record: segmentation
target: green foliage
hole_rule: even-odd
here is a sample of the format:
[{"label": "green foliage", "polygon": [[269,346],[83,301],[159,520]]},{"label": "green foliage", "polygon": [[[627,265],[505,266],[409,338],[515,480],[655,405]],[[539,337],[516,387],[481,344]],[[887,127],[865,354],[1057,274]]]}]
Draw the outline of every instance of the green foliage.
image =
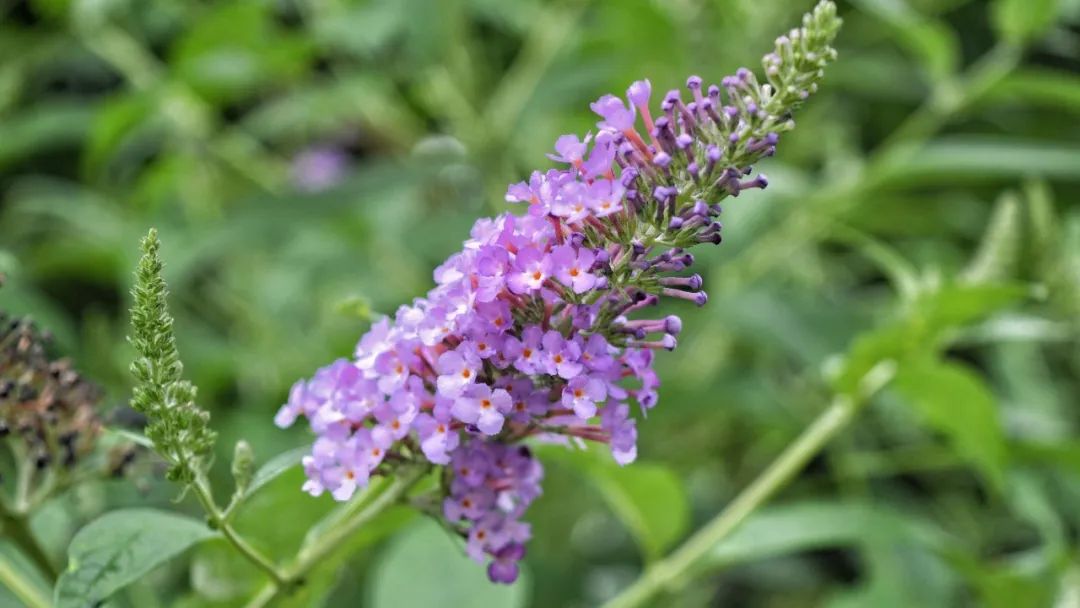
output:
[{"label": "green foliage", "polygon": [[[702,309],[665,308],[685,320],[678,351],[660,356],[661,400],[640,427],[640,457],[657,478],[628,479],[618,494],[548,458],[545,493],[529,511],[535,534],[526,561],[532,582],[522,602],[532,606],[595,606],[632,582],[651,545],[669,547],[727,505],[837,392],[858,392],[868,371],[894,364],[897,381],[864,407],[856,423],[778,497],[776,507],[731,537],[733,557],[657,605],[916,606],[1067,602],[1078,590],[1077,541],[1053,529],[1080,530],[1080,356],[1080,56],[1075,43],[1076,1],[862,0],[843,4],[837,59],[764,170],[770,189],[724,202],[725,244],[695,253],[711,301]],[[130,389],[125,305],[135,241],[154,225],[167,237],[169,302],[185,367],[221,439],[199,461],[228,460],[241,437],[257,447],[259,468],[230,519],[252,544],[282,562],[294,556],[309,526],[335,511],[333,501],[300,493],[302,432],[280,432],[270,421],[292,383],[321,363],[349,354],[367,323],[431,287],[431,269],[459,246],[476,216],[502,211],[505,185],[543,167],[556,136],[595,130],[589,102],[647,76],[658,96],[696,72],[709,83],[755,61],[813,2],[743,0],[567,2],[535,0],[269,2],[232,0],[211,3],[38,0],[6,4],[0,24],[0,271],[8,275],[0,306],[54,331],[59,352],[106,389],[110,408],[124,404]],[[118,607],[242,605],[266,578],[215,539],[112,597]],[[54,502],[34,526],[58,557],[72,532],[108,509],[140,505],[175,510],[175,489],[146,471],[136,482],[93,482]],[[410,519],[403,509],[337,558],[309,584],[328,607],[368,600],[380,541]],[[326,190],[301,190],[292,177],[298,156],[313,146],[345,151],[345,176]],[[228,466],[206,473],[220,496],[233,487]],[[681,515],[633,519],[669,503]],[[977,446],[975,435],[1002,438],[1007,448]],[[911,374],[940,381],[905,392]],[[983,404],[942,403],[938,390]],[[420,539],[454,553],[448,538]],[[11,463],[0,460],[0,474],[11,485]]]},{"label": "green foliage", "polygon": [[1063,0],[996,0],[993,4],[991,15],[994,26],[1000,36],[1011,43],[1018,44],[1026,42],[1040,35],[1053,24]]},{"label": "green foliage", "polygon": [[520,608],[525,605],[530,583],[528,576],[523,573],[521,582],[513,586],[497,586],[489,583],[482,569],[465,555],[459,543],[433,522],[423,522],[410,527],[391,543],[378,561],[370,590],[369,602],[375,608],[391,608],[401,606],[437,606],[449,608],[485,608],[494,606],[509,608]]},{"label": "green foliage", "polygon": [[644,559],[648,561],[656,559],[682,537],[689,525],[689,505],[683,483],[673,471],[661,465],[645,462],[637,462],[632,466],[620,467],[602,449],[570,450],[558,449],[544,449],[541,453],[545,460],[557,462],[578,474],[598,491],[612,511],[635,538]]},{"label": "green foliage", "polygon": [[986,478],[999,489],[1003,489],[1007,451],[994,397],[978,375],[958,364],[932,360],[907,362],[901,367],[895,380],[896,389],[908,399],[929,426],[943,433],[954,445],[957,453],[974,464]]},{"label": "green foliage", "polygon": [[268,461],[256,471],[245,488],[244,494],[249,496],[290,470],[300,465],[302,457],[310,452],[308,446],[302,446],[279,454]]},{"label": "green foliage", "polygon": [[745,522],[738,530],[713,549],[704,568],[730,567],[738,564],[783,556],[801,552],[841,547],[871,547],[877,545],[915,544],[940,550],[949,545],[947,533],[915,515],[892,511],[870,504],[851,502],[801,502],[762,509]]},{"label": "green foliage", "polygon": [[69,565],[56,584],[54,601],[57,608],[83,608],[100,604],[118,591],[195,544],[212,537],[215,533],[202,522],[166,512],[147,509],[129,509],[110,512],[81,529],[72,540],[69,549]]},{"label": "green foliage", "polygon": [[194,402],[196,391],[194,385],[182,379],[183,365],[180,360],[173,331],[173,319],[169,314],[166,299],[169,291],[161,275],[162,265],[158,252],[160,245],[156,231],[152,229],[142,241],[142,255],[136,271],[136,283],[132,290],[134,301],[131,311],[132,335],[129,340],[140,356],[131,364],[131,371],[137,383],[133,390],[131,407],[148,418],[145,434],[153,443],[156,451],[171,464],[168,475],[171,480],[191,483],[197,474],[204,472],[207,458],[213,446],[215,435],[208,427],[209,413],[198,408]]}]

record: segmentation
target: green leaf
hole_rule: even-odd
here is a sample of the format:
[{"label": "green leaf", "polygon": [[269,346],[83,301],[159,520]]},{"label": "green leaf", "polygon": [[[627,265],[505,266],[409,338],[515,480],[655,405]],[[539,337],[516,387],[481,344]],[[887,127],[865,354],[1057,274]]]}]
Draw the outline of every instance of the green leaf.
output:
[{"label": "green leaf", "polygon": [[587,476],[616,515],[634,536],[646,560],[656,559],[682,536],[689,524],[689,504],[685,489],[678,475],[662,465],[638,462],[622,468],[602,449],[574,450],[553,446],[541,452],[544,456],[566,464],[574,470]]},{"label": "green leaf", "polygon": [[94,117],[83,153],[81,170],[86,179],[91,180],[97,179],[102,170],[118,155],[125,143],[141,131],[161,137],[160,133],[153,133],[153,129],[145,128],[153,125],[155,121],[160,121],[159,107],[160,103],[156,96],[148,93],[120,95],[104,103]]},{"label": "green leaf", "polygon": [[616,514],[633,533],[647,559],[655,559],[678,540],[686,530],[689,523],[689,505],[681,480],[674,472],[663,466],[646,463],[637,463],[632,466],[620,467],[614,463],[609,466],[592,468],[591,473],[608,503]]},{"label": "green leaf", "polygon": [[940,138],[904,155],[902,162],[891,163],[885,170],[884,180],[886,184],[909,188],[921,185],[944,183],[955,185],[961,183],[992,183],[1011,182],[1020,177],[1037,176],[1062,180],[1080,181],[1080,145],[987,136],[956,136]]},{"label": "green leaf", "polygon": [[0,123],[0,170],[25,158],[38,153],[74,146],[82,140],[92,119],[94,108],[86,103],[46,101],[36,104],[14,116],[7,116]]},{"label": "green leaf", "polygon": [[1011,101],[1034,104],[1052,108],[1058,108],[1080,114],[1080,80],[1073,72],[1045,69],[1021,69],[1004,78],[983,97],[983,101],[990,102]]},{"label": "green leaf", "polygon": [[712,550],[701,564],[702,568],[725,568],[733,565],[811,550],[833,547],[893,543],[905,541],[932,547],[941,546],[946,542],[943,533],[933,526],[908,515],[864,503],[803,502],[764,509],[753,515],[734,532]]},{"label": "green leaf", "polygon": [[57,582],[54,597],[56,608],[83,608],[96,605],[160,565],[178,555],[194,544],[215,536],[215,532],[199,521],[179,515],[148,509],[126,509],[109,513],[90,523],[76,534],[69,547],[69,566]]},{"label": "green leaf", "polygon": [[170,62],[181,79],[193,87],[202,97],[216,103],[227,103],[249,98],[263,88],[285,84],[303,73],[310,56],[311,44],[306,40],[276,25],[270,6],[259,2],[239,2],[215,4],[185,31],[172,50]]},{"label": "green leaf", "polygon": [[983,319],[1016,303],[1028,294],[1029,288],[1025,285],[1014,283],[991,283],[971,284],[955,283],[945,285],[923,295],[910,312],[912,322],[927,328],[931,340],[937,338],[942,331],[972,323]]},{"label": "green leaf", "polygon": [[308,454],[311,450],[310,446],[301,446],[277,455],[271,459],[256,471],[244,495],[250,496],[266,485],[294,467],[299,465],[304,455]]},{"label": "green leaf", "polygon": [[191,588],[203,599],[220,602],[235,600],[248,595],[266,580],[265,574],[248,561],[239,556],[235,549],[225,539],[214,539],[199,546],[195,551],[191,560],[190,573]]},{"label": "green leaf", "polygon": [[1060,8],[1061,0],[998,0],[991,6],[991,21],[999,37],[1012,44],[1022,44],[1040,36],[1054,23]]},{"label": "green leaf", "polygon": [[960,456],[974,465],[991,484],[998,488],[1003,487],[1005,466],[1008,454],[994,396],[979,376],[961,365],[944,361],[923,360],[909,362],[901,366],[894,381],[894,386],[909,402],[928,426],[942,433]]},{"label": "green leaf", "polygon": [[926,352],[941,349],[943,339],[949,331],[983,319],[1020,300],[1029,291],[1026,286],[1013,283],[956,284],[950,283],[922,292],[892,321],[859,335],[852,343],[842,365],[833,378],[834,391],[844,394],[853,395],[859,393],[859,386],[864,376],[880,362],[888,360],[900,361],[924,356]]},{"label": "green leaf", "polygon": [[484,567],[468,558],[464,553],[462,545],[432,521],[424,520],[407,529],[388,547],[379,560],[370,585],[370,605],[374,608],[393,608],[418,606],[437,606],[441,608],[518,608],[524,606],[529,596],[529,579],[526,572],[522,572],[517,582],[510,586],[491,583],[487,578]]}]

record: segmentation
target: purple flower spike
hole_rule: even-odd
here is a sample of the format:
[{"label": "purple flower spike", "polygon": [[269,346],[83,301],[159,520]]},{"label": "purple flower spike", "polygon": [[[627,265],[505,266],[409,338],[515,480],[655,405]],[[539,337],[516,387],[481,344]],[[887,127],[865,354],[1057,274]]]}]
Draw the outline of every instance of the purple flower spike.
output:
[{"label": "purple flower spike", "polygon": [[[411,467],[440,466],[438,494],[445,526],[464,539],[467,555],[485,565],[491,581],[506,584],[516,581],[531,531],[523,516],[541,492],[543,468],[523,442],[528,438],[567,443],[589,441],[606,445],[617,464],[626,465],[637,458],[636,405],[641,418],[658,404],[660,381],[653,365],[657,353],[676,348],[683,326],[680,316],[647,314],[664,297],[675,307],[708,301],[689,248],[699,243],[721,243],[721,200],[769,184],[763,175],[751,178],[755,162],[774,153],[781,134],[794,126],[788,117],[802,96],[814,92],[823,67],[836,55],[828,45],[836,26],[835,9],[826,1],[803,28],[782,39],[764,61],[769,84],[761,85],[745,68],[706,90],[700,77],[692,76],[685,83],[693,99],[684,104],[677,89],[664,96],[655,122],[650,112],[651,84],[647,79],[631,83],[624,99],[606,94],[590,106],[601,118],[595,137],[570,134],[559,137],[549,157],[559,166],[536,171],[506,190],[506,201],[526,204],[527,211],[477,220],[462,248],[434,269],[432,290],[371,325],[350,359],[337,360],[291,388],[288,400],[273,417],[276,425],[287,428],[303,416],[317,437],[303,462],[306,492],[346,501],[375,476],[392,475]],[[639,114],[645,128],[644,139],[634,125]]]}]

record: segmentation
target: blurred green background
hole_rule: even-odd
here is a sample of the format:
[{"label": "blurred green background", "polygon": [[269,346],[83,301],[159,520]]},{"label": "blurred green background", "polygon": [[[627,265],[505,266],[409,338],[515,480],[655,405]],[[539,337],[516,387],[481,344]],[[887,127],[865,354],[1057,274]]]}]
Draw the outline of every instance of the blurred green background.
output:
[{"label": "blurred green background", "polygon": [[[532,507],[527,579],[510,591],[490,588],[443,535],[403,510],[385,517],[285,606],[594,606],[631,582],[639,570],[717,512],[830,401],[837,372],[887,356],[902,361],[898,382],[873,399],[855,425],[715,554],[689,586],[657,606],[1080,606],[1080,203],[1080,1],[859,0],[841,4],[840,58],[764,170],[771,188],[727,202],[724,245],[696,252],[711,298],[706,308],[673,307],[688,328],[676,353],[661,356],[662,402],[641,425],[640,462],[622,471],[584,456],[548,453],[545,495]],[[270,419],[293,381],[350,350],[373,314],[388,312],[430,288],[432,268],[459,246],[474,218],[504,210],[505,185],[549,164],[544,155],[558,134],[594,128],[587,103],[645,76],[662,92],[696,72],[710,82],[759,59],[811,4],[778,0],[356,0],[174,2],[162,0],[0,0],[0,271],[8,275],[0,308],[34,317],[84,372],[106,388],[108,408],[124,405],[129,391],[126,307],[139,238],[152,225],[160,231],[182,355],[221,436],[216,481],[228,493],[228,459],[235,439],[249,439],[260,461],[310,440],[303,430],[278,431]],[[209,544],[158,570],[115,600],[117,606],[239,606],[262,582],[222,546]],[[71,533],[108,507],[154,504],[196,512],[191,499],[174,506],[175,489],[145,472],[138,481],[85,486],[52,503],[34,522],[60,558]],[[282,559],[294,553],[308,526],[335,505],[301,494],[298,470],[264,490],[239,517],[258,545]]]}]

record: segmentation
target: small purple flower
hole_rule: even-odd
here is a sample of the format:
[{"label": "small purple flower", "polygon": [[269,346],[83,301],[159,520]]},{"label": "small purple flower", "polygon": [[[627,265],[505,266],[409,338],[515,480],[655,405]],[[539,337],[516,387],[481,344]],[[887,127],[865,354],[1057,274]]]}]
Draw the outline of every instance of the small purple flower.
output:
[{"label": "small purple flower", "polygon": [[561,136],[556,140],[555,146],[556,154],[548,154],[547,156],[554,161],[566,163],[576,166],[581,164],[586,152],[590,137],[587,135],[584,141],[580,140],[577,135],[570,134]]},{"label": "small purple flower", "polygon": [[623,209],[622,201],[626,192],[621,183],[605,179],[595,181],[588,186],[587,195],[589,206],[595,217],[600,218],[609,216]]},{"label": "small purple flower", "polygon": [[437,368],[439,373],[437,380],[437,386],[439,394],[449,398],[454,398],[460,395],[465,388],[476,382],[476,377],[479,366],[478,362],[474,361],[470,352],[467,357],[456,351],[448,351],[439,356]]},{"label": "small purple flower", "polygon": [[542,356],[542,350],[543,330],[537,326],[527,326],[522,333],[520,354],[514,364],[517,369],[526,374],[532,374],[539,373],[543,368],[544,364],[544,360]]},{"label": "small purple flower", "polygon": [[559,332],[552,330],[544,333],[542,341],[545,366],[547,373],[569,379],[576,377],[581,371],[583,366],[578,360],[580,356],[580,349],[575,342],[565,340]]},{"label": "small purple flower", "polygon": [[590,104],[590,108],[604,119],[597,125],[601,128],[606,128],[621,132],[625,132],[633,129],[635,118],[635,113],[632,107],[628,109],[622,99],[609,94],[603,96],[595,102]]},{"label": "small purple flower", "polygon": [[293,161],[292,170],[293,183],[301,190],[311,192],[319,192],[332,187],[340,182],[347,172],[348,166],[348,157],[340,148],[325,146],[310,148],[301,152]]},{"label": "small purple flower", "polygon": [[590,216],[590,202],[588,198],[586,188],[579,184],[574,184],[573,186],[562,189],[551,205],[551,214],[563,218],[569,225],[578,223]]},{"label": "small purple flower", "polygon": [[476,425],[485,435],[496,435],[503,427],[505,415],[511,411],[512,401],[508,392],[503,389],[492,390],[487,384],[475,384],[468,387],[464,392],[454,403],[452,410],[454,417],[463,422]]},{"label": "small purple flower", "polygon": [[621,465],[628,464],[636,459],[637,451],[636,443],[637,437],[636,423],[629,415],[629,406],[622,403],[609,403],[601,413],[601,426],[610,434],[610,446],[614,459]]},{"label": "small purple flower", "polygon": [[518,564],[524,556],[525,552],[524,545],[519,543],[510,543],[495,553],[495,558],[488,566],[488,573],[489,579],[493,582],[508,584],[515,582],[519,575],[519,569]]},{"label": "small purple flower", "polygon": [[449,417],[439,418],[425,413],[418,415],[415,421],[415,426],[419,435],[421,449],[428,460],[435,464],[445,465],[450,462],[450,453],[456,449],[459,443],[459,436],[457,432],[452,432]]},{"label": "small purple flower", "polygon": [[649,100],[651,96],[651,83],[648,79],[644,79],[631,84],[627,91],[627,96],[633,106],[640,110],[648,107]]},{"label": "small purple flower", "polygon": [[585,179],[592,179],[602,176],[613,177],[612,165],[615,160],[617,148],[613,141],[613,135],[609,132],[603,131],[596,137],[592,150],[587,159],[580,168]]},{"label": "small purple flower", "polygon": [[584,341],[584,345],[581,349],[581,360],[589,370],[609,370],[615,364],[615,360],[611,353],[612,348],[606,339],[601,334],[592,334]]},{"label": "small purple flower", "polygon": [[306,411],[307,397],[306,382],[301,380],[294,383],[290,390],[289,398],[286,404],[281,407],[275,416],[274,421],[275,425],[281,428],[288,428],[294,423],[298,415]]},{"label": "small purple flower", "polygon": [[562,246],[554,249],[550,257],[556,278],[565,285],[572,288],[574,292],[580,294],[592,289],[596,282],[596,276],[590,272],[596,256],[592,250],[585,248],[576,249],[570,246]]},{"label": "small purple flower", "polygon": [[539,290],[550,274],[550,260],[536,248],[529,247],[519,251],[514,260],[514,271],[510,274],[507,284],[511,291],[518,294],[522,294]]},{"label": "small purple flower", "polygon": [[493,493],[485,488],[471,488],[461,495],[448,497],[443,502],[443,512],[448,521],[455,522],[465,519],[475,520],[481,518],[490,508],[495,501]]},{"label": "small purple flower", "polygon": [[605,383],[595,378],[584,376],[578,376],[568,382],[562,393],[562,402],[563,406],[574,411],[579,418],[586,421],[596,415],[597,403],[603,401],[606,396]]}]

